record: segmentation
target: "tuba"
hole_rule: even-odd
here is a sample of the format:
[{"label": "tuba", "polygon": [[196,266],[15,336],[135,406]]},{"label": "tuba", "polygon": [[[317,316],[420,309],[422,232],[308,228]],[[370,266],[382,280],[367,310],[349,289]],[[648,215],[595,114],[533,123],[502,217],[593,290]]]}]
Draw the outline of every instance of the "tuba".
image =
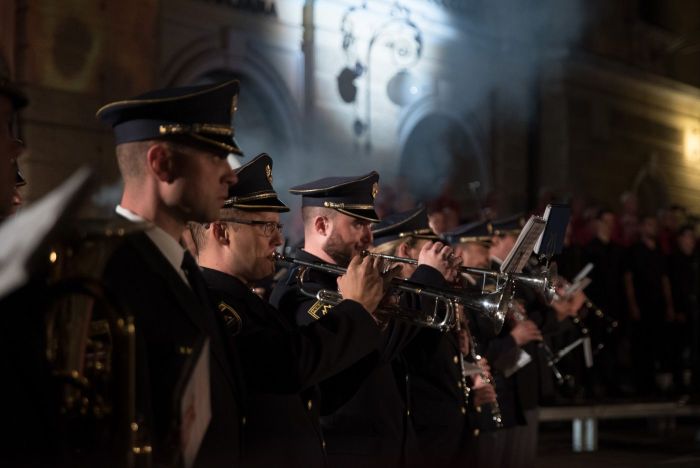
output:
[{"label": "tuba", "polygon": [[93,465],[107,461],[117,466],[132,467],[151,466],[151,449],[137,415],[135,397],[136,380],[135,369],[135,320],[120,304],[119,298],[113,296],[100,280],[105,265],[113,252],[125,235],[144,227],[130,222],[129,221],[82,221],[59,241],[51,244],[48,250],[43,253],[46,270],[45,297],[43,310],[44,356],[54,413],[54,423],[59,439],[59,449],[68,464]]}]

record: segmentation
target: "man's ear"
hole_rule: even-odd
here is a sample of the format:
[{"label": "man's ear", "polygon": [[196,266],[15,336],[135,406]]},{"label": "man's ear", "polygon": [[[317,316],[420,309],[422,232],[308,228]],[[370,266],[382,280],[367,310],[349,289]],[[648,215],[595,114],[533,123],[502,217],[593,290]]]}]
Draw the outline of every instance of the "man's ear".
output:
[{"label": "man's ear", "polygon": [[210,224],[210,228],[217,243],[221,245],[229,245],[230,241],[226,224],[222,223],[215,222]]},{"label": "man's ear", "polygon": [[410,250],[408,246],[408,242],[406,241],[398,245],[397,249],[396,250],[396,256],[406,258],[410,258]]},{"label": "man's ear", "polygon": [[317,216],[314,220],[314,227],[316,232],[324,236],[328,235],[330,231],[330,221],[328,217],[324,216]]},{"label": "man's ear", "polygon": [[165,145],[160,143],[156,143],[149,147],[146,157],[147,159],[146,163],[149,170],[162,182],[170,183],[174,181],[174,163],[173,159],[174,155],[173,151]]}]

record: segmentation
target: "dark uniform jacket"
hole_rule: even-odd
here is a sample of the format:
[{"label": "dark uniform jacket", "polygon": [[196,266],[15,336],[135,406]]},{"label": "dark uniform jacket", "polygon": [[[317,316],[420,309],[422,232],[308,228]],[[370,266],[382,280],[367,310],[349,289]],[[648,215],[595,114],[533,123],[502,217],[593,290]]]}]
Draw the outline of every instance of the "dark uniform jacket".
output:
[{"label": "dark uniform jacket", "polygon": [[324,441],[320,423],[315,384],[345,368],[377,347],[381,338],[380,330],[373,319],[361,305],[353,301],[344,301],[332,309],[332,313],[307,327],[298,327],[273,307],[262,300],[237,278],[221,272],[204,268],[203,272],[215,309],[234,318],[229,328],[234,334],[249,392],[246,407],[246,425],[244,459],[246,466],[284,466],[311,467],[325,465]]},{"label": "dark uniform jacket", "polygon": [[[509,377],[504,376],[503,371],[516,363],[518,352],[518,347],[510,333],[515,322],[509,317],[498,336],[484,343],[483,352],[492,367],[498,400],[502,414],[504,427],[511,427],[517,424],[526,424],[525,411],[535,409],[539,404],[541,381],[543,374],[547,376],[550,371],[547,367],[544,358],[537,342],[530,342],[521,348],[530,355],[531,361]],[[517,287],[516,292],[516,297],[524,299],[527,317],[535,323],[544,335],[558,331],[558,326],[552,310],[540,302],[536,294],[530,287]],[[497,269],[501,266],[494,262],[491,269]]]},{"label": "dark uniform jacket", "polygon": [[[396,358],[405,345],[412,339],[419,330],[416,326],[391,320],[383,334],[383,342],[374,351],[344,372],[321,383],[323,417],[322,421],[331,466],[355,466],[359,463],[372,466],[395,466],[400,463],[406,451],[414,447],[413,432],[407,419],[406,378],[405,370]],[[301,326],[311,323],[329,312],[329,308],[299,292],[296,267],[276,285],[271,297],[272,304],[293,315],[291,319]],[[304,285],[307,290],[329,289],[335,291],[337,287],[336,276],[310,269],[304,276]],[[420,280],[422,275],[433,278],[440,273],[429,267],[419,267],[412,280]],[[296,256],[306,261],[321,262],[317,257],[300,250]]]},{"label": "dark uniform jacket", "polygon": [[136,391],[137,409],[149,432],[155,461],[173,465],[174,446],[173,427],[177,417],[174,391],[191,351],[202,336],[210,338],[210,378],[211,420],[195,461],[195,466],[208,467],[234,466],[239,462],[241,450],[242,397],[244,390],[234,349],[224,331],[224,326],[208,305],[202,303],[146,234],[142,232],[128,235],[120,247],[114,252],[105,269],[104,279],[107,286],[135,316],[136,334]]},{"label": "dark uniform jacket", "polygon": [[471,383],[462,377],[460,353],[458,339],[453,332],[441,332],[437,330],[427,329],[421,331],[407,347],[404,352],[409,369],[411,418],[417,438],[421,458],[425,466],[451,466],[459,460],[470,425],[468,411],[469,400],[465,396],[464,386]]}]

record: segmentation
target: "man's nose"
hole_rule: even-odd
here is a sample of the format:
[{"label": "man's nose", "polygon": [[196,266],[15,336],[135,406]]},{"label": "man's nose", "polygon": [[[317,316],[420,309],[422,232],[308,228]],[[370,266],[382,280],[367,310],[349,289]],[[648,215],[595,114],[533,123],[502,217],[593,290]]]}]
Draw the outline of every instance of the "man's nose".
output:
[{"label": "man's nose", "polygon": [[224,182],[225,182],[230,186],[231,186],[235,185],[238,181],[238,177],[236,172],[232,169],[230,167],[227,162],[225,162],[227,169],[226,173],[224,177]]}]

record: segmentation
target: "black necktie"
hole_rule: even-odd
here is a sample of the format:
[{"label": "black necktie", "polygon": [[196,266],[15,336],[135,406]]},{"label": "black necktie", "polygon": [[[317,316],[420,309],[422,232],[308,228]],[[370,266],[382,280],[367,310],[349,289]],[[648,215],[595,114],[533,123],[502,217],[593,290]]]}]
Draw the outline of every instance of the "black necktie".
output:
[{"label": "black necktie", "polygon": [[185,273],[192,289],[199,301],[206,309],[211,309],[207,291],[207,288],[200,270],[191,254],[187,251],[185,251],[181,266],[182,269]]}]

